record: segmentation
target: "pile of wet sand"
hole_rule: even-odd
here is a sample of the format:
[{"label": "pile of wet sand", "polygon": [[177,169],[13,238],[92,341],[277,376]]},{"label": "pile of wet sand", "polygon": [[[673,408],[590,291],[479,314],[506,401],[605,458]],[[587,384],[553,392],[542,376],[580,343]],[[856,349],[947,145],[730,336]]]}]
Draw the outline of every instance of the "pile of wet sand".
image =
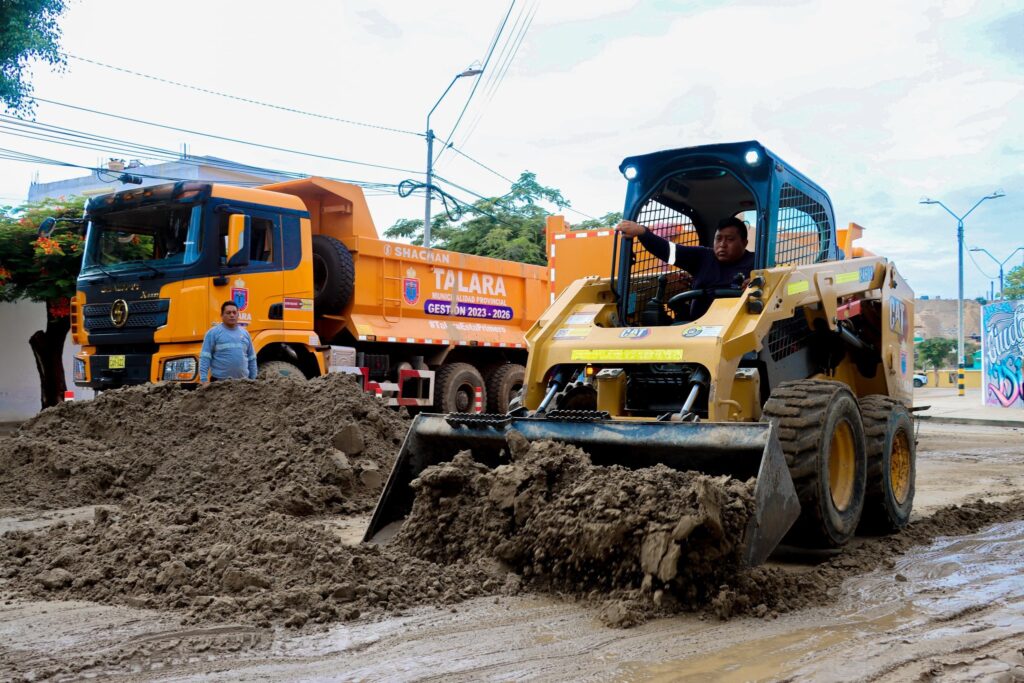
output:
[{"label": "pile of wet sand", "polygon": [[140,386],[102,393],[95,401],[60,404],[27,422],[11,437],[0,442],[0,507],[24,506],[47,509],[134,500],[161,502],[179,506],[212,503],[225,506],[250,508],[255,515],[273,510],[295,515],[362,512],[371,509],[408,428],[408,420],[364,393],[352,376],[333,375],[307,382],[287,380],[223,382],[189,390],[173,384]]},{"label": "pile of wet sand", "polygon": [[426,469],[413,484],[416,494],[413,511],[396,538],[398,545],[421,557],[440,563],[494,558],[509,566],[532,588],[600,600],[603,620],[626,626],[664,609],[693,608],[708,602],[721,583],[730,579],[740,564],[739,552],[747,521],[753,510],[753,483],[658,467],[639,469],[594,466],[585,452],[572,446],[549,441],[530,443],[513,431],[509,438],[511,461],[492,470],[474,461],[470,452],[459,453],[451,462]]},{"label": "pile of wet sand", "polygon": [[417,605],[448,606],[473,596],[510,594],[524,586],[597,605],[605,623],[624,626],[680,610],[699,610],[724,618],[739,615],[765,616],[827,602],[837,594],[843,578],[886,565],[911,546],[1022,516],[1022,500],[948,508],[891,537],[857,540],[840,554],[799,559],[813,568],[740,567],[738,550],[751,509],[752,484],[658,467],[639,470],[594,466],[580,449],[550,442],[529,443],[511,436],[509,464],[490,471],[464,452],[450,462],[425,470],[415,484],[417,496],[412,515],[394,543],[386,547],[346,545],[330,528],[325,517],[365,512],[373,506],[409,421],[362,392],[350,377],[332,376],[314,381],[225,382],[192,391],[169,386],[147,386],[106,393],[93,402],[68,404],[46,411],[0,443],[0,507],[25,506],[42,509],[99,504],[94,520],[0,536],[0,587],[40,598],[75,598],[177,611],[189,622],[234,621],[295,626],[393,614]]},{"label": "pile of wet sand", "polygon": [[349,546],[329,530],[305,520],[273,512],[255,516],[242,509],[211,506],[181,507],[158,503],[135,502],[114,508],[97,507],[94,520],[51,528],[41,532],[12,532],[0,539],[0,551],[7,559],[0,563],[0,574],[13,587],[40,598],[64,597],[149,608],[182,610],[185,623],[227,619],[267,626],[276,623],[292,626],[354,619],[367,614],[395,613],[416,605],[445,605],[503,589],[504,574],[480,562],[437,565],[394,550],[371,545]]}]

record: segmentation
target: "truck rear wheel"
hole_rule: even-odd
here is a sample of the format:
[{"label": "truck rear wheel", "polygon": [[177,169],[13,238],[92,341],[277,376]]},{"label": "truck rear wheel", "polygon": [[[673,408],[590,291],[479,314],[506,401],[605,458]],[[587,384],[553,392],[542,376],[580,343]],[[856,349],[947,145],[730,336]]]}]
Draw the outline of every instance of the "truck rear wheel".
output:
[{"label": "truck rear wheel", "polygon": [[916,458],[913,425],[907,408],[900,402],[886,396],[875,395],[862,398],[860,404],[865,433],[868,466],[865,505],[859,529],[865,533],[884,534],[900,530],[909,522],[915,490]]},{"label": "truck rear wheel", "polygon": [[306,378],[303,372],[296,366],[286,361],[274,360],[276,361],[268,361],[259,365],[257,377],[263,379],[274,377],[279,377],[288,378],[296,380],[305,380]]},{"label": "truck rear wheel", "polygon": [[801,380],[779,383],[764,406],[762,421],[775,421],[779,438],[801,505],[801,514],[786,538],[789,543],[808,547],[835,548],[847,543],[856,530],[864,507],[867,467],[864,429],[857,401],[845,383],[823,380]]},{"label": "truck rear wheel", "polygon": [[354,262],[351,254],[342,242],[332,237],[323,235],[314,235],[312,239],[313,284],[314,294],[314,309],[317,314],[339,314],[351,300],[354,292],[355,281]]},{"label": "truck rear wheel", "polygon": [[487,374],[486,384],[487,406],[487,411],[491,413],[504,414],[509,411],[509,404],[522,388],[525,377],[525,368],[517,364],[506,364],[493,367]]},{"label": "truck rear wheel", "polygon": [[486,391],[483,379],[475,367],[466,363],[450,363],[442,366],[435,375],[435,394],[434,411],[441,413],[464,413],[473,412],[477,387],[484,393],[482,397],[483,405],[486,405]]}]

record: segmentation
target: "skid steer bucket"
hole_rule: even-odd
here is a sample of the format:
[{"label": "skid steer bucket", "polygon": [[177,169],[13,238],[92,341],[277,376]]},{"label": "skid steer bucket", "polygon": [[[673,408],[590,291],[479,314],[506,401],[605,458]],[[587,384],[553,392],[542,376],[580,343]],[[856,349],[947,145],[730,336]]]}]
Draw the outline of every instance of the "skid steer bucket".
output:
[{"label": "skid steer bucket", "polygon": [[755,509],[742,542],[742,558],[747,565],[760,564],[768,557],[800,514],[798,499],[773,425],[766,423],[681,423],[650,421],[603,421],[575,422],[526,417],[421,414],[415,418],[380,498],[363,540],[371,541],[387,526],[397,523],[411,512],[414,494],[409,484],[427,467],[447,461],[463,450],[471,450],[476,461],[492,467],[509,462],[506,434],[514,429],[531,441],[552,440],[575,445],[589,454],[595,465],[618,465],[636,469],[661,464],[682,471],[695,471],[711,475],[729,475],[742,481],[756,476]]}]

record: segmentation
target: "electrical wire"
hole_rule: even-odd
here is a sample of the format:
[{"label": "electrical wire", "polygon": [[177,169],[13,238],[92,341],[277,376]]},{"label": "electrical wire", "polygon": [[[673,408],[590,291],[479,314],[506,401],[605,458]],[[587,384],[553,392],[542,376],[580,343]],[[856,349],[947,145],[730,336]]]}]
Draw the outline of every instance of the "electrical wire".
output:
[{"label": "electrical wire", "polygon": [[419,175],[419,171],[343,158],[302,151],[254,142],[162,124],[69,104],[43,98],[35,97],[36,101],[107,117],[198,136],[275,151],[342,163],[394,171],[406,174]]},{"label": "electrical wire", "polygon": [[[455,122],[434,162],[436,164],[444,153],[448,146],[464,116],[480,84],[480,78],[474,80],[473,86]],[[489,73],[488,68],[499,38],[504,30],[510,15],[516,3],[516,0],[512,0],[506,13],[493,37],[482,66],[481,71],[485,73]]]},{"label": "electrical wire", "polygon": [[264,107],[321,119],[374,129],[416,136],[424,138],[424,133],[420,133],[403,129],[379,125],[298,109],[234,95],[139,72],[129,69],[108,64],[95,60],[64,52],[65,57],[104,68],[159,82],[215,96]]},{"label": "electrical wire", "polygon": [[[0,148],[0,159],[47,165],[77,168],[99,173],[110,173],[109,169],[72,163],[5,148]],[[369,182],[323,176],[329,179],[356,185],[379,193],[391,195],[396,194],[397,185],[393,184]],[[197,179],[149,173],[133,167],[130,174],[149,179],[175,181],[193,181]],[[253,187],[267,184],[265,180],[252,181],[216,180],[220,184],[224,184]],[[248,167],[254,170],[261,170],[269,174],[291,177],[298,179],[310,176],[303,174]],[[213,165],[194,160],[179,160],[186,162],[192,161],[194,165]]]},{"label": "electrical wire", "polygon": [[[419,189],[435,193],[440,197],[444,207],[445,212],[451,222],[456,222],[460,220],[464,214],[461,204],[458,200],[437,186],[432,186],[428,187],[425,183],[411,180],[402,180],[397,187],[399,197],[406,198]],[[454,204],[454,208],[448,205],[450,200]]]},{"label": "electrical wire", "polygon": [[[496,70],[492,70],[492,74],[497,73],[485,86],[485,99],[468,131],[457,146],[464,148],[481,121],[497,91],[521,45],[537,11],[539,4],[535,2],[532,8],[525,8],[520,14],[512,30],[514,33],[516,25],[521,27],[516,37],[506,42],[506,49],[511,42],[515,42],[515,46],[508,58],[503,61],[499,56],[499,64]],[[528,14],[524,21],[520,23],[519,19]]]}]

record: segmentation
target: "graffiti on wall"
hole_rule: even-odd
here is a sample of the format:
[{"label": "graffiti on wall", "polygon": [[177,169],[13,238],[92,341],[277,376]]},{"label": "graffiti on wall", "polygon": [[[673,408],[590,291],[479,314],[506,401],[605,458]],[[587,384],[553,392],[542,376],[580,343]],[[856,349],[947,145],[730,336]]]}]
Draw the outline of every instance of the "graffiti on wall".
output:
[{"label": "graffiti on wall", "polygon": [[1024,408],[1024,301],[1003,301],[984,306],[982,313],[982,327],[983,385],[986,405],[1013,408]]}]

